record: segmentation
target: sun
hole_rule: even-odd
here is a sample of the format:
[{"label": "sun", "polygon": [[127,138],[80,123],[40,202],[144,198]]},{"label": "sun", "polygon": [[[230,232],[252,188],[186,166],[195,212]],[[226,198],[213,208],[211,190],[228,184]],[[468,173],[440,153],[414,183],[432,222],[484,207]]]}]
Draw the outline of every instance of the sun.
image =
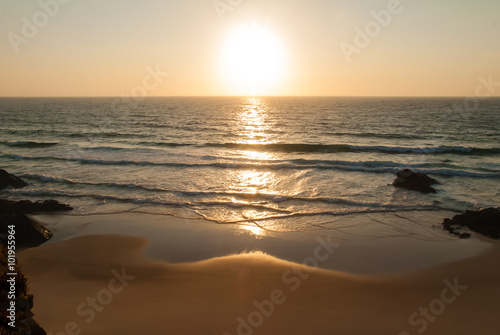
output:
[{"label": "sun", "polygon": [[269,95],[274,93],[284,78],[287,59],[283,45],[277,35],[267,27],[263,26],[256,22],[241,26],[235,29],[227,38],[222,48],[220,60],[220,70],[225,83],[232,94],[241,95]]}]

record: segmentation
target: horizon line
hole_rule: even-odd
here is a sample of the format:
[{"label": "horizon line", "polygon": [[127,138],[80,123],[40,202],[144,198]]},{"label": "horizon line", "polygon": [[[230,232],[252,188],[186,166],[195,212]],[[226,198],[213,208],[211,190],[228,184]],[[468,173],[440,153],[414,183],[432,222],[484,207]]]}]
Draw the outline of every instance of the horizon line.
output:
[{"label": "horizon line", "polygon": [[438,95],[417,95],[413,96],[399,95],[254,95],[256,96],[248,95],[171,95],[173,96],[165,95],[154,95],[141,97],[125,96],[90,95],[86,96],[84,95],[78,96],[73,96],[0,96],[0,99],[7,98],[107,98],[130,99],[141,99],[139,100],[150,98],[281,98],[279,97],[287,98],[291,98],[295,97],[300,98],[465,98],[463,99],[472,98],[477,98],[483,100],[494,98],[500,98],[500,95],[494,96],[481,97],[479,98],[475,96],[445,95],[442,96]]}]

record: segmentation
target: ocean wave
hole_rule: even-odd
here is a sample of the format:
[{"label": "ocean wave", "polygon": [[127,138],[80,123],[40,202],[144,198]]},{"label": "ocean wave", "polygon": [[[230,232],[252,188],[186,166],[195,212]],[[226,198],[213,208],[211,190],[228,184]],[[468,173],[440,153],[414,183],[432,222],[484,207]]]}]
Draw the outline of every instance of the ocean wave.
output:
[{"label": "ocean wave", "polygon": [[460,171],[448,169],[421,169],[414,172],[421,172],[427,174],[431,174],[443,176],[456,177],[479,178],[493,179],[500,178],[500,173],[480,173],[464,171]]},{"label": "ocean wave", "polygon": [[12,159],[29,160],[54,160],[96,165],[114,165],[118,166],[122,165],[141,166],[158,166],[176,168],[204,168],[268,170],[306,170],[310,169],[327,170],[336,170],[356,172],[379,173],[396,173],[404,168],[411,168],[416,172],[421,172],[429,174],[445,176],[453,176],[475,178],[500,178],[500,173],[483,173],[452,169],[442,168],[429,168],[429,165],[415,164],[415,165],[390,162],[368,161],[351,162],[347,161],[317,161],[313,163],[302,160],[272,162],[274,161],[258,161],[251,163],[229,163],[225,162],[199,163],[161,162],[144,161],[122,160],[106,160],[79,158],[70,158],[46,156],[25,156],[9,154],[4,154],[3,157],[7,157]]},{"label": "ocean wave", "polygon": [[154,142],[142,141],[144,142],[139,142],[138,145],[146,146],[150,146],[167,147],[177,147],[192,146],[196,146],[196,144],[189,143],[185,143],[167,142]]},{"label": "ocean wave", "polygon": [[64,191],[51,189],[39,190],[32,190],[8,189],[0,192],[12,195],[20,195],[30,197],[56,197],[76,199],[92,199],[100,201],[110,201],[140,205],[168,206],[189,208],[194,210],[198,210],[215,206],[222,206],[230,208],[248,209],[249,208],[257,210],[279,213],[289,213],[288,211],[266,206],[262,204],[255,204],[249,203],[245,204],[241,203],[227,202],[220,201],[216,202],[201,202],[197,203],[180,199],[177,201],[171,201],[160,199],[157,197],[123,197],[115,195],[108,195],[88,193],[69,193]]},{"label": "ocean wave", "polygon": [[149,198],[140,198],[122,197],[111,195],[106,195],[87,193],[78,194],[76,193],[70,193],[63,191],[50,189],[38,190],[7,189],[0,192],[12,195],[19,195],[31,197],[52,197],[75,198],[84,199],[89,198],[97,200],[108,200],[112,201],[136,204],[165,205],[163,206],[173,206],[192,205],[190,204],[161,200],[157,200]]},{"label": "ocean wave", "polygon": [[[168,193],[195,201],[199,201],[200,204],[207,205],[233,204],[231,206],[237,207],[249,203],[255,204],[258,203],[266,203],[279,204],[289,202],[302,202],[336,204],[361,207],[381,207],[385,205],[375,202],[359,202],[341,198],[319,197],[287,196],[278,194],[256,193],[233,192],[217,191],[190,191],[174,190],[158,187],[153,187],[129,183],[115,183],[78,181],[59,177],[37,174],[22,174],[21,177],[30,180],[38,180],[43,182],[58,183],[72,185],[92,186],[123,190],[123,189],[145,191],[155,193]],[[229,198],[230,201],[219,202],[217,201],[205,201],[212,198]]]},{"label": "ocean wave", "polygon": [[40,174],[22,174],[21,177],[28,180],[38,180],[44,182],[57,183],[71,185],[78,185],[122,189],[146,191],[156,193],[169,193],[184,197],[188,197],[192,199],[201,198],[215,198],[226,197],[238,200],[243,200],[247,202],[263,202],[282,203],[292,201],[315,202],[343,204],[357,206],[372,206],[377,207],[382,205],[378,203],[356,202],[338,198],[316,197],[285,196],[277,194],[233,192],[215,191],[188,191],[174,190],[158,187],[152,187],[130,183],[118,183],[96,182],[78,181],[70,179]]},{"label": "ocean wave", "polygon": [[302,153],[330,153],[353,152],[373,152],[393,154],[445,154],[468,155],[500,155],[500,148],[481,148],[457,146],[440,146],[418,147],[388,146],[367,146],[343,144],[310,144],[276,143],[253,144],[243,143],[208,143],[200,144],[167,142],[139,142],[140,145],[154,146],[173,147],[191,146],[200,147],[208,147],[267,152]]},{"label": "ocean wave", "polygon": [[23,174],[19,177],[26,179],[33,179],[38,180],[44,182],[52,182],[59,183],[72,184],[76,184],[79,182],[76,182],[70,179],[68,179],[57,177],[49,176],[41,174]]},{"label": "ocean wave", "polygon": [[[133,147],[113,146],[109,145],[101,146],[83,146],[79,145],[79,149],[87,151],[105,151],[103,152],[111,151],[118,152],[116,151],[132,152],[136,152],[138,151],[137,147]],[[142,148],[140,149],[141,153],[146,151],[148,149],[144,149]]]},{"label": "ocean wave", "polygon": [[[49,197],[77,199],[91,199],[101,201],[110,201],[114,202],[148,206],[161,206],[181,208],[186,208],[201,214],[205,211],[213,207],[225,207],[233,210],[237,209],[241,210],[250,209],[262,212],[277,213],[274,215],[269,215],[257,218],[230,221],[224,223],[234,223],[248,221],[259,221],[271,219],[279,219],[295,217],[330,215],[335,216],[368,213],[399,212],[406,211],[427,211],[444,209],[434,205],[427,205],[423,204],[411,205],[385,204],[345,202],[352,205],[349,207],[345,207],[329,210],[316,210],[292,212],[286,209],[276,208],[271,205],[258,203],[236,203],[232,201],[173,201],[164,200],[157,197],[124,197],[113,195],[107,195],[88,193],[69,193],[64,191],[51,189],[35,190],[8,189],[0,192],[7,194],[26,197],[43,198]],[[341,198],[336,200],[343,201]],[[205,217],[210,220],[209,216]],[[315,208],[311,206],[310,209]]]},{"label": "ocean wave", "polygon": [[420,139],[418,140],[426,139],[426,137],[421,135],[402,134],[394,133],[371,133],[367,132],[363,133],[345,132],[322,132],[321,135],[332,136],[353,137],[366,138],[370,138],[393,139],[402,139],[406,140],[413,139]]},{"label": "ocean wave", "polygon": [[[151,134],[123,132],[104,130],[100,131],[86,132],[74,132],[62,130],[48,129],[11,129],[3,131],[9,135],[18,136],[26,136],[41,135],[45,137],[48,136],[53,136],[59,138],[93,139],[94,138],[110,138],[117,139],[115,138],[131,139],[142,138],[142,139],[151,137]],[[92,128],[95,129],[96,127]]]},{"label": "ocean wave", "polygon": [[82,138],[86,139],[101,138],[147,138],[151,136],[147,134],[137,133],[124,133],[109,131],[102,131],[100,132],[96,132],[76,133],[72,133],[62,134],[65,136],[72,138]]},{"label": "ocean wave", "polygon": [[[259,144],[237,143],[183,143],[168,141],[164,142],[160,141],[142,141],[138,142],[128,142],[128,147],[112,146],[84,147],[85,149],[106,150],[141,150],[141,146],[170,148],[181,147],[205,147],[264,152],[301,153],[346,153],[367,152],[391,154],[419,154],[434,155],[445,154],[478,156],[493,156],[500,155],[500,148],[485,148],[458,146],[427,146],[417,147],[395,146],[382,146],[339,144],[311,144],[289,143],[267,143]],[[109,138],[146,138],[151,135],[140,133],[100,132],[88,133],[66,133],[51,130],[51,132],[69,137],[80,138],[108,137]],[[13,147],[40,148],[51,147],[61,143],[55,142],[17,141],[6,141],[0,143],[6,146]]]},{"label": "ocean wave", "polygon": [[[91,186],[84,189],[83,193],[75,193],[71,190],[82,190],[82,187],[66,190],[62,190],[58,188],[30,190],[23,189],[15,190],[6,190],[1,192],[26,196],[43,197],[89,198],[97,200],[108,200],[136,204],[185,207],[195,210],[201,210],[219,206],[234,209],[250,209],[269,212],[290,213],[287,207],[295,208],[299,206],[306,208],[324,208],[324,204],[335,206],[335,213],[349,208],[350,210],[362,208],[364,212],[393,211],[415,210],[448,209],[439,207],[439,201],[432,204],[420,204],[406,205],[364,201],[356,201],[345,198],[314,196],[287,195],[264,193],[228,192],[224,191],[196,191],[174,190],[153,186],[147,186],[130,183],[104,183],[79,181],[58,177],[34,174],[24,174],[20,176],[29,180],[35,179],[51,183],[61,183],[73,186]],[[125,191],[129,197],[122,197],[114,195],[103,195],[106,193],[121,194]],[[162,200],[162,194],[168,195],[169,201]]]},{"label": "ocean wave", "polygon": [[287,144],[283,143],[257,144],[231,143],[225,143],[223,144],[204,144],[207,146],[213,146],[240,149],[262,151],[300,152],[336,153],[341,152],[369,152],[392,153],[396,154],[400,153],[413,154],[447,154],[488,155],[495,155],[500,154],[500,148],[475,148],[456,146],[413,147],[385,146],[365,146],[342,144],[325,145],[321,144]]},{"label": "ocean wave", "polygon": [[374,208],[352,209],[352,208],[327,211],[294,212],[294,213],[276,216],[238,220],[224,223],[237,223],[251,221],[261,221],[283,219],[295,217],[329,216],[343,216],[359,214],[391,213],[404,212],[424,212],[440,210],[453,210],[448,208],[442,208],[432,205],[415,205],[411,206],[403,205],[388,205],[378,208]]},{"label": "ocean wave", "polygon": [[31,190],[9,189],[5,189],[1,191],[1,193],[15,195],[19,195],[35,197],[71,197],[73,196],[63,191],[57,190]]},{"label": "ocean wave", "polygon": [[154,187],[148,187],[131,183],[127,184],[120,183],[92,182],[80,181],[64,178],[39,174],[22,174],[20,177],[25,179],[42,181],[43,182],[58,183],[70,185],[76,185],[91,186],[112,188],[127,189],[138,189],[146,191],[157,192],[174,192],[167,189]]},{"label": "ocean wave", "polygon": [[321,166],[325,165],[338,166],[363,167],[370,168],[389,167],[398,168],[411,168],[416,169],[420,168],[441,167],[448,167],[462,168],[459,166],[447,163],[427,163],[407,164],[390,161],[353,161],[331,160],[311,160],[305,159],[299,158],[301,159],[286,160],[274,161],[277,162],[290,162],[294,164],[308,166]]},{"label": "ocean wave", "polygon": [[55,146],[59,144],[59,143],[50,142],[46,142],[26,141],[6,141],[4,142],[0,142],[0,144],[10,147],[32,148],[45,148]]}]

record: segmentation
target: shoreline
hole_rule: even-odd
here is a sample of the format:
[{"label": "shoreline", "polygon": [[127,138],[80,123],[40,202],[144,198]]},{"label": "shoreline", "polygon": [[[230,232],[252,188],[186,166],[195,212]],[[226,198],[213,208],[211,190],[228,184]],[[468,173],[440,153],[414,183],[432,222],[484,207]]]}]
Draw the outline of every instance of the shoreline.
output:
[{"label": "shoreline", "polygon": [[201,261],[212,258],[257,251],[287,261],[299,263],[312,252],[317,243],[317,238],[328,238],[341,246],[335,261],[324,262],[321,268],[363,274],[403,273],[439,265],[476,256],[486,252],[492,247],[481,238],[461,240],[449,235],[447,231],[443,230],[437,218],[442,216],[446,217],[444,212],[432,215],[417,213],[388,213],[368,215],[354,215],[337,218],[334,229],[323,229],[289,232],[275,232],[262,229],[254,225],[244,224],[217,224],[201,219],[185,219],[162,215],[138,213],[74,216],[63,214],[48,214],[32,216],[53,232],[53,238],[43,245],[49,245],[72,238],[89,235],[112,235],[117,234],[147,238],[150,242],[145,251],[149,257],[171,263],[181,263]]},{"label": "shoreline", "polygon": [[[149,241],[143,237],[111,235],[91,236],[87,235],[22,251],[20,261],[30,281],[31,291],[37,297],[34,310],[36,320],[49,332],[57,333],[70,329],[93,334],[135,334],[139,333],[212,334],[330,334],[334,332],[341,334],[417,334],[420,329],[428,334],[468,334],[472,333],[494,334],[496,315],[500,305],[500,270],[495,265],[500,255],[500,242],[487,239],[491,248],[481,255],[407,273],[386,275],[364,275],[307,267],[259,253],[218,257],[196,262],[174,264],[151,258],[149,252],[145,251]],[[330,254],[333,261],[341,257],[340,247]],[[318,257],[325,259],[328,254],[328,247],[323,247]],[[318,259],[313,251],[306,256]]]}]

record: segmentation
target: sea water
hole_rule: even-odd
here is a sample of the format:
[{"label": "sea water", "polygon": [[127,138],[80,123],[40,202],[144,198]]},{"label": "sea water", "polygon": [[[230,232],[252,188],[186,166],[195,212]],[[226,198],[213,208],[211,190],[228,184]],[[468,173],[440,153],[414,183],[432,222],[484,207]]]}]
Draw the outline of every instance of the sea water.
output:
[{"label": "sea water", "polygon": [[[481,100],[475,108],[465,107],[463,98],[356,98],[316,97],[152,97],[141,100],[109,98],[0,98],[0,167],[26,180],[30,186],[20,189],[7,189],[0,192],[0,196],[15,199],[56,199],[74,207],[74,214],[109,213],[131,211],[204,218],[216,223],[257,222],[263,228],[273,230],[307,230],[332,221],[337,217],[367,213],[404,212],[460,211],[500,205],[500,99]],[[406,168],[426,173],[440,181],[436,194],[424,194],[390,186],[397,171]]]}]

